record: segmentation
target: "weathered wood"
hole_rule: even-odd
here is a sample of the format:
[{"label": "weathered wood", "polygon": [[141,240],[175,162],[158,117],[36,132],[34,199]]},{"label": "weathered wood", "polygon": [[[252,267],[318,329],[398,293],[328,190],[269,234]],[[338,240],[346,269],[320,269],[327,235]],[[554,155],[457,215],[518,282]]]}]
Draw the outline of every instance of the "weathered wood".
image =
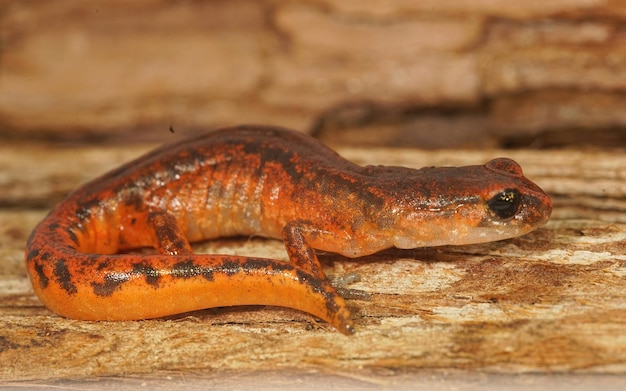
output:
[{"label": "weathered wood", "polygon": [[[205,379],[218,375],[261,376],[269,369],[281,368],[282,377],[313,370],[321,380],[338,375],[351,379],[354,375],[372,382],[405,381],[417,372],[430,369],[479,370],[494,373],[626,373],[626,157],[620,153],[568,151],[542,152],[466,151],[368,150],[346,149],[340,152],[357,162],[410,165],[452,165],[482,162],[505,154],[519,160],[527,174],[553,195],[556,207],[549,225],[523,237],[490,244],[405,251],[392,250],[354,261],[330,254],[321,256],[329,275],[342,276],[356,271],[362,280],[349,286],[372,293],[371,301],[350,300],[358,332],[347,338],[308,315],[287,309],[260,307],[213,309],[165,319],[135,322],[84,322],[59,318],[43,307],[32,293],[23,264],[23,246],[29,232],[53,200],[84,181],[144,151],[148,147],[58,148],[49,151],[43,147],[0,145],[0,204],[12,207],[0,209],[0,380],[7,381],[116,376],[132,373],[189,373]],[[248,254],[287,259],[281,242],[252,237],[209,242],[197,246],[197,251]]]},{"label": "weathered wood", "polygon": [[[372,107],[394,124],[385,133],[396,144],[438,145],[441,138],[455,140],[458,145],[477,143],[480,138],[458,130],[470,121],[476,126],[464,126],[502,146],[508,137],[533,136],[544,131],[563,132],[557,145],[571,144],[568,132],[582,129],[607,130],[625,127],[626,54],[625,7],[620,1],[590,2],[586,0],[532,0],[520,4],[508,1],[375,1],[311,0],[296,2],[280,0],[246,0],[172,3],[150,0],[130,4],[126,2],[61,0],[56,2],[9,0],[1,6],[2,50],[0,93],[0,132],[15,138],[45,137],[66,139],[131,137],[164,140],[170,124],[177,128],[210,128],[223,124],[270,123],[304,130],[327,123],[325,116],[347,105],[367,113]],[[381,119],[367,114],[351,127],[364,126]]]}]

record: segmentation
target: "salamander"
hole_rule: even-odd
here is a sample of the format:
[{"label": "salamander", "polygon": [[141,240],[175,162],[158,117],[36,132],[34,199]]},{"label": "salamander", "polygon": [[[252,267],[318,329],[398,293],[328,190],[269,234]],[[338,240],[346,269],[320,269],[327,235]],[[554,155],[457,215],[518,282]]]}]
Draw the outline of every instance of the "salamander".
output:
[{"label": "salamander", "polygon": [[[218,130],[161,147],[90,182],[69,194],[35,227],[26,244],[25,260],[34,291],[47,308],[65,317],[86,320],[134,320],[154,318],[214,307],[245,305],[283,306],[313,314],[349,336],[355,330],[345,301],[325,276],[315,250],[337,253],[347,257],[362,257],[392,247],[407,249],[425,246],[458,245],[500,240],[524,234],[546,223],[553,209],[550,197],[524,175],[516,161],[499,157],[483,165],[413,169],[404,167],[356,165],[304,133],[273,127],[241,126]],[[251,235],[283,239],[290,262],[256,257],[193,253],[190,243],[235,235]],[[155,248],[154,255],[129,250],[147,247]]]}]

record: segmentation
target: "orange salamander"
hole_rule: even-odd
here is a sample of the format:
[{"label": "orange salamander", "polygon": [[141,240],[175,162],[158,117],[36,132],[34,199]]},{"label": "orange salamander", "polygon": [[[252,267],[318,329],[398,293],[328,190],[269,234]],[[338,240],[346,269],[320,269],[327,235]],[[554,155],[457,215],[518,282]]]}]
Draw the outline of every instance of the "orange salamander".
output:
[{"label": "orange salamander", "polygon": [[[348,257],[362,257],[393,246],[404,249],[450,244],[459,245],[499,240],[524,234],[546,223],[553,207],[548,195],[524,176],[519,165],[508,158],[494,159],[484,165],[416,169],[385,166],[360,166],[346,160],[317,141],[298,132],[271,127],[242,126],[219,130],[161,147],[77,189],[51,211],[29,236],[25,252],[27,269],[35,292],[46,306],[62,316],[86,320],[128,320],[153,318],[213,307],[244,305],[273,305],[302,310],[326,321],[347,336],[355,331],[345,302],[326,278],[314,250],[338,253]],[[190,242],[237,235],[257,235],[284,240],[290,262],[255,257],[193,253]],[[130,254],[123,251],[154,246],[158,254]]]}]

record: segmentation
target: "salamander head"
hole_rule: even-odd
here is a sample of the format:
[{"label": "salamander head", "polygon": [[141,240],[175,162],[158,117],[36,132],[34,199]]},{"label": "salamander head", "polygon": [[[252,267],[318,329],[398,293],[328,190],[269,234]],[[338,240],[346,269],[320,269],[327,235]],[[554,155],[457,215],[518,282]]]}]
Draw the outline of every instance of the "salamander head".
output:
[{"label": "salamander head", "polygon": [[[509,237],[517,236],[531,231],[547,223],[552,211],[552,200],[541,188],[524,176],[521,167],[511,159],[503,158],[497,158],[484,165],[485,169],[493,173],[494,181],[494,186],[490,187],[484,195],[483,202],[487,213],[483,218],[481,226],[488,227],[496,227],[507,226]],[[510,181],[505,180],[509,177]]]},{"label": "salamander head", "polygon": [[[552,201],[544,191],[524,176],[521,167],[511,159],[499,158],[490,161],[483,166],[470,166],[454,168],[431,169],[432,173],[425,172],[426,181],[420,180],[425,184],[421,194],[429,195],[420,199],[420,189],[415,190],[415,200],[405,202],[410,207],[398,212],[398,230],[393,242],[396,247],[407,248],[431,245],[480,243],[505,239],[525,234],[545,224],[549,219],[552,209]],[[431,229],[424,229],[426,225]]]}]

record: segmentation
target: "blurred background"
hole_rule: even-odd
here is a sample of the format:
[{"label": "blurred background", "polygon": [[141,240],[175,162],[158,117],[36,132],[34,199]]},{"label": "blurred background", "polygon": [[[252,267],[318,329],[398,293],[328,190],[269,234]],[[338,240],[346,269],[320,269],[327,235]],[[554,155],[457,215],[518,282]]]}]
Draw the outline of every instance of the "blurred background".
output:
[{"label": "blurred background", "polygon": [[443,148],[525,147],[534,148],[621,148],[626,146],[626,2],[575,0],[526,0],[522,3],[503,0],[394,1],[316,0],[297,1],[260,0],[170,1],[146,0],[136,2],[59,0],[54,2],[31,0],[0,2],[0,139],[51,142],[101,142],[164,141],[172,137],[169,129],[182,134],[199,132],[222,126],[248,123],[277,125],[311,133],[332,144]]}]

